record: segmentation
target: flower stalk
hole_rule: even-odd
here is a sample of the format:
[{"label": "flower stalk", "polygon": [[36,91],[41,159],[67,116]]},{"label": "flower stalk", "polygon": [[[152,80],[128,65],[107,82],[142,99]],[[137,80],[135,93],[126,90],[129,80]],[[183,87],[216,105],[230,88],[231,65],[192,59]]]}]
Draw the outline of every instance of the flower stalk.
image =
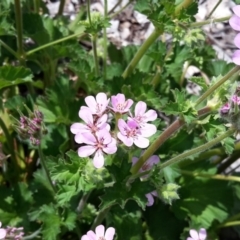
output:
[{"label": "flower stalk", "polygon": [[43,153],[41,148],[41,144],[38,146],[38,150],[40,161],[43,167],[48,180],[52,188],[54,193],[56,193],[56,189],[52,181],[48,170],[45,162],[45,157]]},{"label": "flower stalk", "polygon": [[165,162],[161,164],[160,169],[164,169],[164,168],[177,163],[181,161],[182,160],[186,159],[188,157],[203,151],[208,149],[212,147],[223,140],[224,139],[230,136],[236,131],[234,128],[230,128],[228,131],[209,142],[200,146],[185,152]]},{"label": "flower stalk", "polygon": [[15,17],[17,33],[17,40],[18,54],[18,58],[19,60],[23,65],[25,57],[24,53],[23,42],[23,31],[22,14],[21,2],[20,0],[16,0],[14,1],[15,13]]}]

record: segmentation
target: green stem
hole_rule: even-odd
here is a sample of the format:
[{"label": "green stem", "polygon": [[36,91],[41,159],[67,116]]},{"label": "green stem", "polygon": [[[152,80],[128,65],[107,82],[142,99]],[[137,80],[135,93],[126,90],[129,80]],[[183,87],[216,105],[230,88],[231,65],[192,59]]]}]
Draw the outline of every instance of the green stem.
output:
[{"label": "green stem", "polygon": [[208,18],[210,18],[214,12],[220,4],[222,1],[223,0],[219,0],[215,6],[213,8],[207,17]]},{"label": "green stem", "polygon": [[[152,156],[155,151],[173,134],[177,131],[183,126],[185,125],[185,121],[182,119],[177,119],[167,128],[164,131],[148,148],[144,153],[139,159],[137,163],[131,168],[131,172],[133,175],[137,174],[140,169],[148,159],[151,155]],[[210,112],[211,110],[212,109],[208,107],[204,107],[198,111],[198,117],[200,117]]]},{"label": "green stem", "polygon": [[228,176],[217,174],[215,175],[203,173],[192,172],[183,170],[179,170],[177,171],[181,173],[182,174],[184,174],[189,176],[198,177],[214,179],[219,180],[229,181],[233,181],[240,182],[240,177],[232,176]]},{"label": "green stem", "polygon": [[109,208],[105,208],[103,211],[99,212],[99,213],[95,219],[91,227],[91,230],[95,230],[96,226],[98,226],[101,222],[102,224],[102,222],[109,211],[111,207],[107,207]]},{"label": "green stem", "polygon": [[34,11],[35,13],[39,13],[40,5],[40,0],[33,0],[34,7]]},{"label": "green stem", "polygon": [[227,17],[219,18],[215,19],[211,19],[204,21],[191,23],[189,26],[191,28],[204,26],[205,25],[214,23],[219,22],[223,22],[229,20],[231,16],[229,16]]},{"label": "green stem", "polygon": [[227,222],[218,226],[218,228],[220,228],[234,226],[240,225],[240,221],[234,221],[230,222]]},{"label": "green stem", "polygon": [[[164,29],[159,29],[155,28],[155,29],[151,35],[149,37],[141,46],[123,73],[122,76],[125,79],[131,74],[138,63],[144,54],[145,54],[148,49],[163,32]],[[193,3],[193,0],[185,0],[175,8],[175,15],[178,15],[182,9],[184,9],[188,7],[189,5]]]},{"label": "green stem", "polygon": [[81,213],[84,208],[91,193],[91,191],[83,195],[78,205],[77,210],[78,213]]},{"label": "green stem", "polygon": [[155,41],[163,31],[159,29],[156,28],[146,41],[142,44],[133,58],[125,70],[122,75],[123,78],[127,78],[133,71],[136,66],[142,57],[148,49]]},{"label": "green stem", "polygon": [[95,33],[92,37],[92,41],[93,55],[95,66],[95,74],[97,78],[99,75],[99,66],[98,62],[97,49],[97,36]]},{"label": "green stem", "polygon": [[16,166],[16,167],[17,172],[19,168],[18,165],[17,160],[14,149],[15,149],[14,147],[14,143],[12,138],[11,137],[5,124],[1,117],[0,118],[0,126],[2,130],[3,131],[6,138],[8,149],[8,150],[10,154],[12,159]]},{"label": "green stem", "polygon": [[57,13],[58,16],[62,16],[64,10],[65,2],[67,0],[61,0],[60,3],[58,11],[58,15]]},{"label": "green stem", "polygon": [[178,5],[175,9],[175,15],[181,14],[180,13],[181,11],[186,8],[194,2],[194,0],[184,0],[183,2]]},{"label": "green stem", "polygon": [[109,12],[108,14],[110,14],[114,12],[114,11],[122,1],[123,0],[118,0],[118,1]]},{"label": "green stem", "polygon": [[[115,17],[130,5],[133,1],[134,0],[130,0],[127,4],[117,11],[111,14],[110,17],[111,19]],[[112,12],[111,10],[109,13]]]},{"label": "green stem", "polygon": [[42,151],[41,146],[42,145],[39,145],[38,150],[40,161],[43,167],[48,180],[54,192],[55,193],[56,193],[56,189],[52,181],[48,170],[45,162],[45,157]]},{"label": "green stem", "polygon": [[232,128],[231,128],[223,134],[219,136],[213,140],[207,143],[193,149],[185,152],[165,162],[160,165],[160,169],[162,169],[169,166],[177,163],[193,155],[208,149],[212,147],[227,137],[231,136],[236,130]]},{"label": "green stem", "polygon": [[[107,77],[107,33],[106,26],[103,30],[103,49],[104,47],[103,54],[103,77],[105,81]],[[104,0],[104,17],[107,18],[108,14],[108,1],[106,0]]]},{"label": "green stem", "polygon": [[86,35],[87,34],[81,33],[83,34],[77,33],[75,34],[73,34],[69,36],[54,41],[41,46],[27,52],[26,54],[27,56],[31,55],[36,52],[49,47],[57,44],[68,40],[79,36],[80,37],[82,37]]},{"label": "green stem", "polygon": [[92,25],[91,17],[91,13],[90,9],[91,1],[89,0],[87,2],[87,14],[89,21],[90,25]]},{"label": "green stem", "polygon": [[0,39],[0,44],[4,47],[12,54],[18,59],[18,55],[17,52],[14,51],[14,50],[1,40]]},{"label": "green stem", "polygon": [[17,33],[17,40],[18,54],[18,58],[21,63],[24,64],[25,54],[24,56],[23,39],[23,28],[22,17],[21,4],[21,0],[14,0],[15,4],[14,3],[15,11],[15,17]]},{"label": "green stem", "polygon": [[236,66],[232,69],[216,83],[207,90],[200,98],[196,101],[195,106],[199,105],[199,104],[203,101],[211,94],[220,86],[226,81],[233,75],[239,71],[240,70],[240,66]]}]

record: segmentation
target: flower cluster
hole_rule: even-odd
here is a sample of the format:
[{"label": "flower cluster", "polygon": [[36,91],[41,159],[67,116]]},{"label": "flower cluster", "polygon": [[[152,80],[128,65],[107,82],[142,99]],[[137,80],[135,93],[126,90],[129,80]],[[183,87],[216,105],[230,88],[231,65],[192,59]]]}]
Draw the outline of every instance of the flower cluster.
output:
[{"label": "flower cluster", "polygon": [[[135,105],[134,116],[131,112],[131,108],[134,102],[130,99],[125,98],[124,94],[118,94],[108,99],[106,93],[98,93],[95,99],[92,95],[85,98],[85,102],[87,106],[82,106],[79,112],[79,116],[83,121],[85,123],[75,123],[71,125],[70,129],[73,134],[75,134],[75,141],[80,144],[85,144],[79,147],[78,154],[81,157],[86,157],[94,154],[93,163],[96,168],[100,168],[104,166],[104,154],[114,154],[117,150],[117,144],[122,143],[131,148],[133,144],[140,148],[145,148],[149,146],[149,142],[148,137],[149,137],[156,133],[156,126],[147,122],[154,121],[157,117],[156,111],[152,110],[147,110],[147,106],[145,102],[140,101]],[[111,126],[115,126],[115,130],[111,131]],[[111,122],[115,119],[115,123]]]},{"label": "flower cluster", "polygon": [[196,230],[192,229],[189,231],[190,235],[191,236],[186,239],[188,240],[205,240],[207,236],[207,233],[205,229],[203,228],[201,228],[198,233]]},{"label": "flower cluster", "polygon": [[[234,15],[230,18],[229,23],[232,28],[237,31],[240,31],[240,5],[237,5],[232,8]],[[234,39],[234,43],[238,49],[233,54],[232,58],[233,62],[237,65],[240,65],[240,33],[238,33]]]},{"label": "flower cluster", "polygon": [[238,130],[240,130],[240,98],[238,95],[234,94],[230,99],[230,101],[226,103],[220,108],[219,113],[222,118],[226,120],[230,123]]},{"label": "flower cluster", "polygon": [[87,232],[87,234],[81,237],[81,240],[113,240],[115,233],[115,229],[112,227],[107,228],[106,233],[105,231],[105,227],[102,225],[96,226],[95,233],[92,231],[91,230]]},{"label": "flower cluster", "polygon": [[[147,160],[140,169],[139,172],[144,172],[150,170],[153,166],[154,165],[159,163],[160,161],[159,157],[157,155],[153,155],[148,159]],[[145,195],[148,201],[146,205],[148,206],[152,206],[154,203],[154,197],[156,197],[158,196],[157,191],[153,191]],[[132,165],[135,165],[138,160],[138,158],[134,157],[132,159]],[[149,176],[147,175],[146,175],[141,178],[146,178]]]},{"label": "flower cluster", "polygon": [[43,115],[39,110],[35,110],[34,112],[30,114],[32,116],[28,117],[21,114],[20,119],[20,121],[16,120],[17,127],[16,128],[17,131],[23,139],[29,139],[33,146],[34,145],[39,145],[40,143],[41,134],[44,133],[44,130],[42,126],[43,124]]},{"label": "flower cluster", "polygon": [[18,228],[12,227],[1,228],[2,224],[0,221],[0,239],[5,239],[16,240],[20,240],[22,239],[24,234],[23,229],[22,227]]}]

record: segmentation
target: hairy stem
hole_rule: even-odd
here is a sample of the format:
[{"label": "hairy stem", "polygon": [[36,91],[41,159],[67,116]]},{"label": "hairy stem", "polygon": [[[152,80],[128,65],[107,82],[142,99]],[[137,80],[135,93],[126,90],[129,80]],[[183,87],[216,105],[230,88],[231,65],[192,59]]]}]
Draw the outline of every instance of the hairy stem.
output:
[{"label": "hairy stem", "polygon": [[91,17],[91,13],[90,9],[91,1],[89,0],[87,0],[87,15],[89,20],[90,26],[92,24]]},{"label": "hairy stem", "polygon": [[[159,29],[155,28],[155,29],[151,35],[146,40],[141,46],[125,70],[122,75],[123,78],[127,78],[133,71],[138,63],[142,57],[146,52],[148,49],[163,32],[164,29]],[[175,15],[178,15],[182,10],[186,8],[193,3],[193,0],[185,0],[175,8]]]},{"label": "hairy stem", "polygon": [[19,61],[23,64],[25,58],[24,54],[23,41],[23,30],[22,15],[21,0],[14,0],[15,13],[15,17],[17,33],[17,41],[18,53],[18,57]]},{"label": "hairy stem", "polygon": [[101,223],[102,223],[103,220],[109,211],[111,207],[107,207],[109,208],[105,208],[103,211],[99,212],[99,213],[95,219],[91,227],[91,230],[95,230],[96,226],[97,226]]},{"label": "hairy stem", "polygon": [[160,30],[156,28],[146,41],[142,44],[133,58],[125,70],[122,75],[123,78],[127,78],[133,71],[136,66],[142,57],[146,52],[148,49],[155,41],[159,36],[161,33],[162,35],[162,30]]},{"label": "hairy stem", "polygon": [[61,0],[60,3],[57,15],[60,16],[62,16],[64,10],[65,2],[67,0]]},{"label": "hairy stem", "polygon": [[[103,76],[104,80],[106,79],[107,75],[107,33],[106,26],[103,30],[103,49],[104,47],[103,54]],[[104,0],[104,17],[107,18],[108,14],[108,1],[106,0]]]},{"label": "hairy stem", "polygon": [[52,181],[48,170],[45,162],[45,157],[42,151],[41,146],[42,145],[39,145],[38,150],[40,161],[43,167],[48,180],[52,188],[54,193],[56,193],[56,189]]},{"label": "hairy stem", "polygon": [[213,8],[207,17],[208,18],[210,18],[214,12],[220,4],[222,1],[223,0],[219,0]]},{"label": "hairy stem", "polygon": [[79,36],[80,37],[82,37],[86,35],[87,34],[81,33],[83,34],[79,33],[77,33],[72,35],[71,35],[54,41],[41,46],[27,52],[26,54],[27,56],[31,55],[36,52],[44,49],[49,47],[60,43],[68,40]]},{"label": "hairy stem", "polygon": [[226,21],[230,19],[230,16],[228,16],[226,17],[214,19],[205,20],[205,21],[191,23],[189,26],[190,28],[199,27],[209,24],[215,23],[218,22],[222,22]]},{"label": "hairy stem", "polygon": [[199,177],[212,179],[228,181],[233,181],[240,182],[240,177],[232,176],[228,176],[217,174],[213,175],[211,174],[201,173],[193,172],[182,170],[178,170],[178,172],[180,172],[182,174],[195,177]]},{"label": "hairy stem", "polygon": [[240,71],[240,66],[236,66],[232,69],[216,83],[212,86],[196,101],[195,106],[199,105],[202,101],[203,101],[219,87],[226,81],[236,73],[239,71]]},{"label": "hairy stem", "polygon": [[[177,131],[183,126],[185,125],[185,121],[184,120],[179,118],[180,119],[175,120],[169,127],[165,129],[163,133],[153,142],[139,159],[137,163],[131,168],[131,173],[136,175],[139,170],[144,164],[148,159],[151,155],[152,156],[155,151],[173,134]],[[202,116],[212,111],[210,107],[206,107],[201,109],[198,112],[198,117]]]},{"label": "hairy stem", "polygon": [[97,36],[95,33],[92,37],[92,41],[93,55],[95,66],[95,74],[97,78],[99,75],[99,65],[98,61],[97,48]]},{"label": "hairy stem", "polygon": [[84,194],[81,199],[78,205],[77,210],[78,213],[81,213],[84,208],[91,193],[91,191],[89,192]]},{"label": "hairy stem", "polygon": [[14,56],[18,59],[18,55],[17,52],[14,51],[14,50],[1,40],[0,39],[0,44]]},{"label": "hairy stem", "polygon": [[186,159],[186,158],[195,154],[203,151],[208,149],[212,147],[227,137],[231,136],[236,130],[232,128],[231,128],[223,134],[219,136],[213,140],[207,143],[195,148],[185,152],[165,162],[160,165],[160,169],[162,169],[169,166],[177,163],[181,161],[182,160]]}]

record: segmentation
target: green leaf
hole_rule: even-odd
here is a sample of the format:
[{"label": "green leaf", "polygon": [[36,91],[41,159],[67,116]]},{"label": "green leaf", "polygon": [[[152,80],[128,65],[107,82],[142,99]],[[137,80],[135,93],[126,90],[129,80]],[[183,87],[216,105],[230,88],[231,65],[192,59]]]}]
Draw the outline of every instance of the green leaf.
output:
[{"label": "green leaf", "polygon": [[30,69],[27,69],[23,67],[18,67],[7,65],[8,66],[4,66],[0,67],[0,89],[24,83],[31,82],[32,80],[32,75]]},{"label": "green leaf", "polygon": [[233,205],[233,200],[231,187],[228,182],[214,180],[204,181],[192,178],[193,177],[184,177],[183,179],[184,183],[181,183],[182,188],[179,190],[180,200],[176,201],[173,205],[173,210],[177,216],[182,219],[189,217],[193,223],[200,226],[204,228],[209,228],[215,220],[220,223],[225,220],[228,216],[231,209]]},{"label": "green leaf", "polygon": [[26,102],[25,98],[21,97],[23,96],[18,95],[16,96],[15,96],[11,98],[7,99],[7,100],[4,104],[5,107],[10,110],[22,109],[23,108],[23,104]]},{"label": "green leaf", "polygon": [[150,207],[148,207],[144,213],[144,217],[146,220],[147,225],[149,230],[149,234],[152,238],[153,239],[160,239],[159,237],[160,235],[162,239],[180,239],[180,236],[182,232],[182,230],[186,224],[183,220],[177,218],[171,210],[171,208],[167,205],[166,205],[159,201],[158,203]]},{"label": "green leaf", "polygon": [[142,225],[142,215],[140,211],[135,210],[134,206],[133,206],[129,204],[128,208],[130,210],[129,212],[126,210],[119,207],[114,207],[111,211],[111,215],[110,217],[117,234],[118,239],[140,240],[144,239],[143,238]]}]

